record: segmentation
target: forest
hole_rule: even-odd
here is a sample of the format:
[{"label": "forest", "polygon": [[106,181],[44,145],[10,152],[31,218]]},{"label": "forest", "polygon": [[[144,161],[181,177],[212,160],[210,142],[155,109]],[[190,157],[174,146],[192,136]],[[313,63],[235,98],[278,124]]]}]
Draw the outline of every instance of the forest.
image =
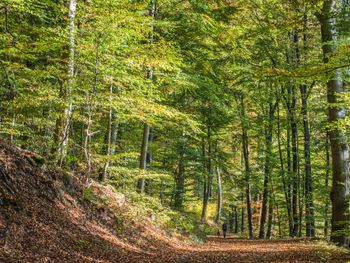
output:
[{"label": "forest", "polygon": [[[285,241],[293,247],[322,244],[323,249],[332,249],[333,259],[306,258],[296,262],[345,262],[349,260],[350,216],[349,140],[350,78],[350,2],[346,0],[0,0],[0,210],[0,250],[0,261],[9,262],[134,262],[102,257],[95,261],[90,257],[50,261],[38,261],[51,256],[41,254],[32,248],[18,247],[10,239],[12,226],[23,224],[23,245],[29,224],[14,220],[17,214],[50,201],[51,190],[60,193],[51,201],[62,204],[62,211],[69,217],[69,194],[81,211],[90,211],[83,221],[107,225],[100,217],[113,211],[115,237],[127,236],[139,231],[128,224],[146,217],[165,232],[208,246],[246,246],[237,240],[260,242]],[[240,254],[227,248],[220,259],[189,259],[182,256],[177,262],[295,262],[273,255],[265,261],[237,259],[229,261]],[[127,208],[119,210],[101,196],[106,193],[123,199]],[[94,240],[74,240],[76,247],[93,250]],[[48,181],[60,182],[61,175],[68,191],[46,185]],[[228,229],[228,241],[221,240],[222,228],[224,222]],[[28,218],[38,218],[40,213],[30,212]],[[37,256],[20,255],[26,249]],[[136,237],[130,243],[142,246]],[[42,237],[43,242],[50,242],[49,238]],[[36,174],[32,179],[24,174]],[[45,220],[57,220],[49,216]]]}]

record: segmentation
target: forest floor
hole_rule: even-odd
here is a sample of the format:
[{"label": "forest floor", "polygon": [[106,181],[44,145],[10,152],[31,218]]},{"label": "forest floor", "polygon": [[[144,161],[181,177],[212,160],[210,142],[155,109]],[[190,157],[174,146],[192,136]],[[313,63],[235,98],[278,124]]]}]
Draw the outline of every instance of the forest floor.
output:
[{"label": "forest floor", "polygon": [[121,262],[136,263],[226,263],[233,262],[237,263],[284,262],[348,262],[350,258],[347,252],[326,244],[319,244],[302,240],[273,240],[269,241],[247,240],[230,237],[226,239],[210,237],[201,245],[194,245],[188,238],[172,234],[137,207],[123,195],[114,191],[112,187],[94,182],[88,188],[80,181],[81,175],[71,176],[58,168],[49,169],[40,158],[31,152],[22,150],[0,139],[0,263],[42,263],[47,262],[72,263],[77,262],[116,263]]},{"label": "forest floor", "polygon": [[252,263],[269,262],[273,263],[286,262],[327,262],[331,263],[349,262],[350,258],[346,253],[334,248],[323,245],[317,245],[311,242],[307,242],[301,239],[259,240],[252,240],[229,237],[225,239],[214,237],[208,237],[205,243],[198,247],[192,248],[180,255],[172,262],[195,263],[209,262],[212,263],[229,263],[233,262]]}]

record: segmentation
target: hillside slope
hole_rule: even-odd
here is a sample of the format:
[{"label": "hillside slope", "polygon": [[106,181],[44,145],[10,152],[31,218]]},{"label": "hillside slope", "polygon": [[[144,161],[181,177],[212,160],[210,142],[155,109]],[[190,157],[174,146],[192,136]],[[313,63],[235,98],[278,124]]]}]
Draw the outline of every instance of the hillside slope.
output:
[{"label": "hillside slope", "polygon": [[169,236],[162,230],[153,225],[151,220],[136,213],[123,195],[115,192],[110,187],[92,183],[88,191],[84,191],[83,184],[75,177],[70,176],[59,170],[49,171],[39,158],[35,155],[10,145],[6,141],[0,140],[0,261],[7,262],[165,262],[174,246],[182,245],[175,239]]}]

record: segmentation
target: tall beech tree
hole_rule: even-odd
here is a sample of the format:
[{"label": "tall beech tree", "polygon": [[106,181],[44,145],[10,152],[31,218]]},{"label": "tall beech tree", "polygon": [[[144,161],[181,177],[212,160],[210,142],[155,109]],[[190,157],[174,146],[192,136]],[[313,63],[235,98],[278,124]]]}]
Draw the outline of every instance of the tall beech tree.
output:
[{"label": "tall beech tree", "polygon": [[[328,75],[327,88],[327,97],[329,105],[329,117],[330,127],[329,133],[331,148],[333,179],[331,195],[332,207],[332,227],[331,240],[336,243],[346,246],[348,245],[348,236],[345,231],[347,230],[349,223],[349,150],[346,133],[338,126],[340,121],[346,117],[345,108],[340,105],[342,101],[340,96],[344,91],[344,83],[342,79],[342,71],[339,69],[335,69]],[[340,11],[336,1],[324,1],[321,12],[317,14],[321,27],[321,34],[323,43],[322,47],[324,56],[324,63],[329,64],[336,51],[338,34],[336,20],[336,14]]]}]

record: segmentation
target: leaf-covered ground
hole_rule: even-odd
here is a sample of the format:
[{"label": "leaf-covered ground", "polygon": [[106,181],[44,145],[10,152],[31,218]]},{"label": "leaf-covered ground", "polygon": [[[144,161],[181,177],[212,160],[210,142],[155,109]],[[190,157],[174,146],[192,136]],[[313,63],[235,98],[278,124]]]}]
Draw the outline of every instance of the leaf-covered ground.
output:
[{"label": "leaf-covered ground", "polygon": [[171,235],[163,228],[157,225],[150,219],[141,214],[137,216],[137,208],[127,201],[124,196],[114,191],[110,187],[92,183],[89,192],[79,180],[80,176],[71,176],[58,169],[51,170],[45,166],[37,156],[10,145],[4,141],[0,140],[0,262],[11,263],[53,262],[72,263],[98,262],[159,263],[233,262],[238,263],[255,262],[346,262],[350,259],[347,254],[331,246],[317,245],[299,240],[284,240],[272,241],[242,240],[233,238],[221,239],[214,237],[208,237],[207,242],[199,246],[191,245],[186,238]]},{"label": "leaf-covered ground", "polygon": [[195,263],[210,262],[217,263],[224,262],[222,263],[240,262],[244,263],[248,262],[252,263],[265,262],[272,262],[276,263],[283,262],[337,262],[348,262],[350,259],[345,252],[331,246],[321,245],[317,245],[299,240],[249,240],[230,238],[224,239],[220,239],[213,237],[209,237],[204,245],[197,248],[193,248],[185,252],[174,261],[172,262]]}]

